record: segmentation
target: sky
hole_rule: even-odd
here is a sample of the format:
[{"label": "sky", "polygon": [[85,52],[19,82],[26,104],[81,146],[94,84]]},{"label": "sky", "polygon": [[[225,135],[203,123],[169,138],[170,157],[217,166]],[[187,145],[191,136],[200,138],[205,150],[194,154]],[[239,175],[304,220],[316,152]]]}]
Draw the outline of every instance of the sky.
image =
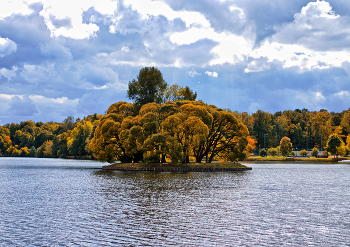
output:
[{"label": "sky", "polygon": [[129,82],[136,78],[141,68],[153,66],[161,71],[166,82],[171,85],[189,86],[203,102],[235,111],[253,113],[259,110],[271,112],[306,108],[310,111],[326,110],[340,112],[350,108],[350,2],[345,0],[312,1],[298,0],[203,0],[199,1],[177,0],[11,0],[1,0],[0,7],[0,125],[29,120],[46,122],[50,121],[61,122],[68,116],[82,117],[96,113],[103,114],[113,102],[124,101],[132,102],[126,97]]}]

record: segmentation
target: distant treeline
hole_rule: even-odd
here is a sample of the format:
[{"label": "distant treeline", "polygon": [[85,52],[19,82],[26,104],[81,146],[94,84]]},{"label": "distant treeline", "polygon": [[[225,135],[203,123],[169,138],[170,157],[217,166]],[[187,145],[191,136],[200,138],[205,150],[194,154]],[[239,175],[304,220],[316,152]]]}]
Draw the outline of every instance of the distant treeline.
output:
[{"label": "distant treeline", "polygon": [[297,109],[295,110],[280,111],[273,114],[260,110],[252,114],[242,113],[235,112],[237,118],[241,120],[248,128],[251,137],[256,140],[256,147],[260,149],[265,147],[266,149],[279,146],[281,139],[285,136],[290,137],[294,150],[310,150],[314,147],[324,150],[330,135],[334,133],[340,137],[344,143],[349,144],[350,126],[350,109],[341,113],[329,112],[323,109],[319,111],[308,111],[306,108],[301,110]]},{"label": "distant treeline", "polygon": [[[277,112],[273,114],[259,110],[252,114],[232,112],[241,122],[247,126],[251,138],[256,140],[255,147],[260,149],[265,147],[266,149],[279,146],[281,139],[285,136],[290,137],[294,150],[300,150],[305,149],[310,150],[314,147],[325,149],[329,136],[334,133],[342,139],[344,143],[349,144],[350,128],[350,109],[341,113],[329,112],[327,110],[313,111],[295,109],[281,112]],[[96,114],[75,120],[73,117],[67,117],[62,123],[50,122],[45,123],[29,121],[24,121],[18,124],[16,123],[6,124],[0,127],[0,152],[2,156],[23,157],[56,157],[65,158],[70,156],[79,157],[92,156],[92,152],[89,147],[90,142],[94,136],[94,132],[100,121],[106,115]]]},{"label": "distant treeline", "polygon": [[50,122],[45,123],[29,121],[24,121],[19,124],[13,123],[0,126],[0,152],[2,156],[23,157],[30,157],[65,158],[68,156],[74,156],[75,158],[91,156],[92,154],[89,148],[89,144],[93,136],[94,131],[100,119],[103,115],[94,114],[83,118],[81,121],[79,117],[76,121],[72,116],[67,117],[62,123]]}]

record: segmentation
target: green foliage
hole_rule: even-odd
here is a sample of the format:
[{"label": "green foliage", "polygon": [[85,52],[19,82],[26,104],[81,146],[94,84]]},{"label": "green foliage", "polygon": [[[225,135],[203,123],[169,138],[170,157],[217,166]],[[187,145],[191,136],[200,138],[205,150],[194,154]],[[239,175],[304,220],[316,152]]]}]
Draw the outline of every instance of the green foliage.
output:
[{"label": "green foliage", "polygon": [[138,76],[137,75],[137,80],[132,80],[132,82],[129,82],[128,87],[127,95],[129,99],[134,100],[138,105],[142,105],[153,102],[160,103],[162,102],[162,97],[163,93],[167,86],[167,84],[164,80],[161,72],[157,68],[151,67],[146,67],[141,69]]},{"label": "green foliage", "polygon": [[339,150],[338,149],[341,145],[343,143],[342,141],[337,134],[331,134],[327,142],[326,151],[332,155],[337,155],[339,154]]},{"label": "green foliage", "polygon": [[311,156],[312,156],[316,157],[318,155],[319,151],[316,147],[314,147],[311,152]]},{"label": "green foliage", "polygon": [[308,151],[304,149],[305,150],[301,150],[299,153],[300,156],[307,157],[308,155]]},{"label": "green foliage", "polygon": [[180,100],[186,100],[195,101],[197,97],[197,93],[193,93],[193,92],[187,85],[185,88],[181,88],[180,91]]},{"label": "green foliage", "polygon": [[29,152],[28,157],[36,157],[36,148],[33,146],[32,146]]},{"label": "green foliage", "polygon": [[263,157],[267,156],[267,152],[266,149],[262,149],[259,151],[259,155],[262,157]]},{"label": "green foliage", "polygon": [[51,157],[55,158],[58,157],[59,145],[58,138],[55,136],[54,136],[52,144],[51,153]]}]

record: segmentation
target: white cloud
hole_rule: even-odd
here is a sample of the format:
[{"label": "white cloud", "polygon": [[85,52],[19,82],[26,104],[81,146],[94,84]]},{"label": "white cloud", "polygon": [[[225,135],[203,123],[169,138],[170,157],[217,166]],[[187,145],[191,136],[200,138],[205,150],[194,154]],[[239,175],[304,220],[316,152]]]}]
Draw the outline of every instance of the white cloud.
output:
[{"label": "white cloud", "polygon": [[235,64],[236,62],[244,60],[246,55],[250,53],[254,45],[254,40],[251,38],[255,36],[251,32],[247,32],[247,36],[239,36],[225,32],[219,33],[215,32],[213,28],[191,28],[183,32],[174,33],[170,36],[170,40],[177,45],[181,45],[194,43],[202,39],[209,39],[218,42],[218,45],[209,52],[214,53],[216,58],[211,61],[210,65],[222,64],[227,62],[230,63]]},{"label": "white cloud", "polygon": [[[96,24],[90,23],[83,23],[82,17],[83,12],[93,7],[97,11],[106,17],[114,19],[114,14],[118,6],[118,2],[111,0],[74,0],[74,4],[69,0],[43,0],[39,1],[43,4],[43,10],[39,13],[44,19],[47,26],[51,33],[51,36],[56,37],[62,36],[77,39],[91,38],[100,29]],[[6,0],[1,2],[0,15],[0,20],[15,14],[28,15],[32,13],[32,11],[29,7],[30,4],[40,2],[37,0],[29,0],[25,1],[21,0]]]},{"label": "white cloud", "polygon": [[7,38],[4,38],[0,37],[0,57],[3,57],[12,53],[13,51],[14,53],[17,49],[17,47],[16,43],[11,40]]},{"label": "white cloud", "polygon": [[[118,2],[109,0],[75,0],[73,5],[70,0],[62,0],[58,1],[52,0],[43,0],[43,9],[40,13],[44,18],[46,24],[51,33],[51,36],[56,37],[62,36],[71,38],[76,39],[80,39],[89,38],[95,35],[99,28],[96,24],[90,23],[84,23],[82,18],[83,12],[93,7],[97,11],[106,17],[114,19],[112,18],[118,6]],[[62,25],[58,25],[55,23],[62,23]]]},{"label": "white cloud", "polygon": [[189,73],[188,71],[188,75],[192,77],[197,76],[202,74],[197,72],[194,70],[194,67]]},{"label": "white cloud", "polygon": [[166,3],[160,1],[144,0],[124,0],[124,4],[131,7],[134,11],[135,10],[145,19],[149,18],[149,16],[157,16],[161,15],[165,16],[168,20],[173,20],[177,18],[181,18],[185,22],[187,27],[196,26],[204,27],[206,28],[210,27],[210,23],[202,14],[198,12],[184,11],[175,11],[169,7]]},{"label": "white cloud", "polygon": [[348,91],[340,91],[340,92],[333,94],[336,96],[342,99],[349,99],[350,97],[350,92]]},{"label": "white cloud", "polygon": [[305,6],[301,9],[301,12],[296,14],[295,17],[295,23],[301,23],[305,24],[310,21],[312,20],[316,20],[320,18],[333,19],[340,17],[334,13],[331,6],[328,2],[324,1],[320,1],[318,0],[315,2],[310,2]]},{"label": "white cloud", "polygon": [[21,0],[3,0],[1,1],[0,16],[0,20],[1,20],[14,14],[28,15],[32,13],[32,11],[28,6],[32,3],[36,1],[30,0],[25,1]]},{"label": "white cloud", "polygon": [[238,16],[240,19],[245,21],[246,17],[245,13],[244,12],[241,8],[239,8],[236,6],[230,6],[230,8],[229,8],[231,12],[235,12],[235,11],[239,12]]},{"label": "white cloud", "polygon": [[51,98],[45,97],[41,95],[30,95],[29,98],[36,104],[40,106],[41,105],[52,105],[50,106],[57,105],[65,105],[70,107],[74,107],[78,104],[79,100],[80,99],[77,99],[71,100],[66,97],[56,98]]},{"label": "white cloud", "polygon": [[205,74],[211,77],[218,77],[218,73],[214,71],[215,72],[206,71]]},{"label": "white cloud", "polygon": [[[350,30],[348,21],[340,16],[334,13],[329,3],[324,1],[311,2],[301,9],[300,13],[295,14],[295,20],[282,26],[278,29],[276,34],[269,39],[265,40],[259,48],[251,52],[249,56],[256,59],[263,57],[267,58],[269,62],[278,61],[282,63],[284,68],[296,67],[301,70],[328,69],[332,67],[342,67],[344,62],[350,61]],[[246,71],[250,71],[249,65]]]},{"label": "white cloud", "polygon": [[264,63],[260,64],[255,60],[248,64],[247,69],[246,67],[244,71],[245,73],[260,72],[270,68],[269,65]]},{"label": "white cloud", "polygon": [[316,101],[324,101],[326,99],[322,94],[321,92],[317,92],[313,93],[313,96]]},{"label": "white cloud", "polygon": [[7,78],[9,80],[10,80],[14,77],[16,76],[16,71],[19,69],[15,66],[13,66],[12,69],[8,70],[10,69],[2,68],[0,70],[0,74]]}]

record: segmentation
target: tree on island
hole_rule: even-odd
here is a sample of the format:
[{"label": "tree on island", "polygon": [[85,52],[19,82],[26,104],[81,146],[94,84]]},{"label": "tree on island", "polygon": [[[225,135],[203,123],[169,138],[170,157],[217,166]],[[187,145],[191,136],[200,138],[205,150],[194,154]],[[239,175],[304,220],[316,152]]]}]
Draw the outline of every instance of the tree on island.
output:
[{"label": "tree on island", "polygon": [[290,140],[291,139],[290,138],[286,137],[286,136],[282,138],[280,142],[280,151],[283,156],[286,156],[291,153],[292,149],[292,144]]},{"label": "tree on island", "polygon": [[141,69],[137,77],[137,80],[133,79],[131,83],[129,81],[127,93],[128,98],[134,100],[138,105],[142,105],[153,102],[160,103],[162,102],[162,97],[163,93],[167,86],[167,84],[163,78],[162,74],[157,68],[151,67],[146,67]]},{"label": "tree on island", "polygon": [[197,97],[197,93],[192,91],[188,86],[184,87],[182,87],[176,84],[169,86],[168,85],[163,93],[163,102],[172,101],[179,101],[186,100],[195,101]]}]

